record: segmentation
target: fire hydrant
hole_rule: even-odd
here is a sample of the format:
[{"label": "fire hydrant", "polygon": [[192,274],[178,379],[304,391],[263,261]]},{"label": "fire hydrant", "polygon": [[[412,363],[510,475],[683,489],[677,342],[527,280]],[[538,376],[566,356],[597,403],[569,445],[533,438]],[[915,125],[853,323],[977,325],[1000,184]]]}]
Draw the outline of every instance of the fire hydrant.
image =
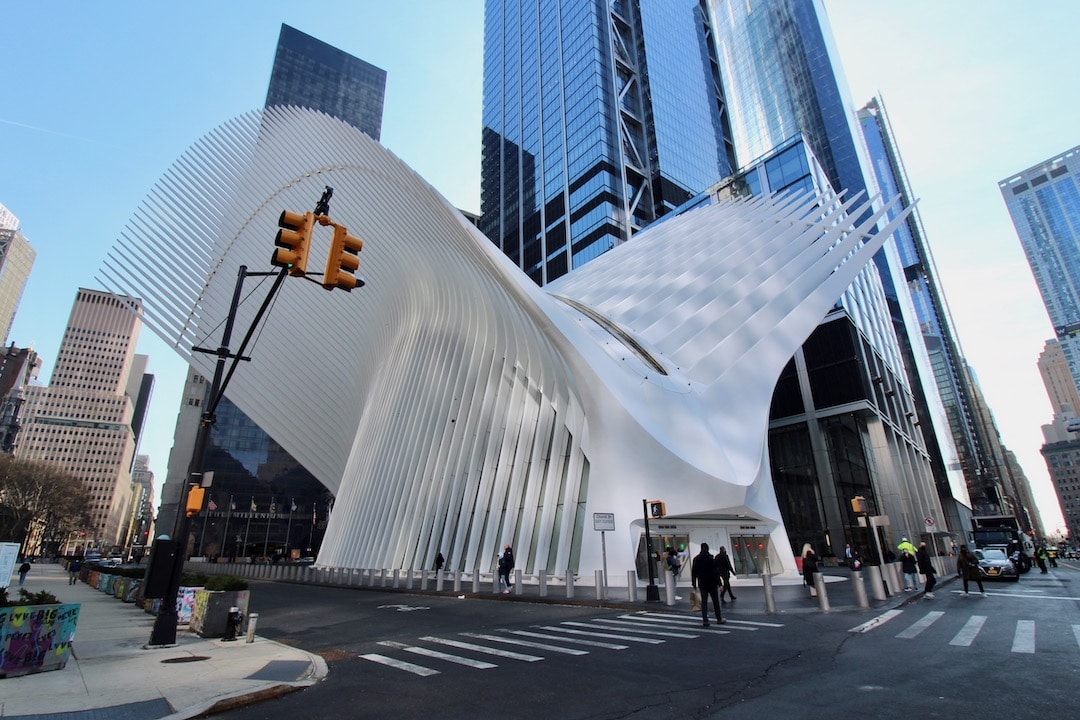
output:
[{"label": "fire hydrant", "polygon": [[235,641],[240,632],[241,625],[243,620],[243,614],[240,608],[235,606],[230,608],[227,619],[225,635],[222,641]]}]

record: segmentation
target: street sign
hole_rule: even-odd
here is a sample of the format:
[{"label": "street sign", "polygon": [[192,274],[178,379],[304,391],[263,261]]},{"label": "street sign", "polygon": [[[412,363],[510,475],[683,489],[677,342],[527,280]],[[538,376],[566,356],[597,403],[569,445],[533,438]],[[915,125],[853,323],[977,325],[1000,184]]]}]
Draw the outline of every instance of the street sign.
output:
[{"label": "street sign", "polygon": [[933,533],[936,529],[936,522],[931,516],[927,516],[924,518],[925,528],[928,533]]},{"label": "street sign", "polygon": [[593,513],[594,531],[613,531],[616,529],[615,524],[615,517],[613,513]]}]

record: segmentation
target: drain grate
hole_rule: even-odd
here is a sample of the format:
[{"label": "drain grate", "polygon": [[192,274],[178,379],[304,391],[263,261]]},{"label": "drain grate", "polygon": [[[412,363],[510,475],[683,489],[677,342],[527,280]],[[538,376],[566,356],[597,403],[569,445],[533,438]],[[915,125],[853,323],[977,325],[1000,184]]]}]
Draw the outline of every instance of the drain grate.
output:
[{"label": "drain grate", "polygon": [[170,658],[159,661],[164,664],[168,664],[185,663],[202,661],[211,659],[209,656],[183,656],[185,657]]}]

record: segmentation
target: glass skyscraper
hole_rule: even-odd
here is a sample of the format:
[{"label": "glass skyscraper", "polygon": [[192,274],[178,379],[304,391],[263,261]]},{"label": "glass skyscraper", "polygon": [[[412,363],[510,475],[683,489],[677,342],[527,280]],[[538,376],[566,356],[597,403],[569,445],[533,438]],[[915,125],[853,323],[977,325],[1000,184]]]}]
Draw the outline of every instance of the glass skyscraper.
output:
[{"label": "glass skyscraper", "polygon": [[[491,0],[486,3],[481,230],[538,283],[546,283],[590,260],[666,214],[712,200],[702,193],[798,192],[816,188],[876,193],[877,187],[820,2],[816,0],[764,0],[750,3],[721,0],[634,0],[582,3],[569,10],[560,2],[537,0],[526,6]],[[939,500],[933,477],[946,463],[932,464],[926,445],[939,439],[919,424],[912,387],[921,381],[917,371],[909,376],[907,359],[924,348],[916,322],[902,313],[907,291],[894,247],[875,258],[878,271],[854,284],[788,367],[774,394],[770,451],[777,494],[792,543],[814,542],[825,556],[862,534],[848,502],[853,494],[868,494],[877,513],[890,515],[894,531],[919,536],[928,513],[944,524],[940,501],[967,502],[966,491]],[[937,457],[956,456],[947,430]],[[953,526],[960,509],[945,510]],[[927,392],[937,398],[932,376]]]}]

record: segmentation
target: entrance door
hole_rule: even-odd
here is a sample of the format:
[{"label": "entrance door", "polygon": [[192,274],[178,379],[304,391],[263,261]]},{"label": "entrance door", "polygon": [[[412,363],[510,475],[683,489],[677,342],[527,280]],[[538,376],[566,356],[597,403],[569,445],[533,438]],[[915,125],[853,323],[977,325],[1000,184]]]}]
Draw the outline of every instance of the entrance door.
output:
[{"label": "entrance door", "polygon": [[765,563],[770,545],[770,537],[766,535],[731,535],[732,548],[730,553],[736,575],[751,574],[763,574],[765,570]]}]

